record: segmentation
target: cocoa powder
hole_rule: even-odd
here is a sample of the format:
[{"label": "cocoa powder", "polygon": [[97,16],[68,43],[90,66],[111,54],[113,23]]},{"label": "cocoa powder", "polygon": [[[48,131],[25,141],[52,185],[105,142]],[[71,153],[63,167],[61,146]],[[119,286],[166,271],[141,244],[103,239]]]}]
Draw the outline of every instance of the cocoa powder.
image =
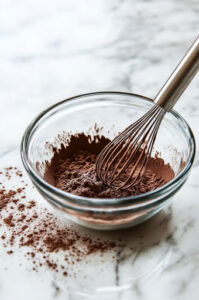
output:
[{"label": "cocoa powder", "polygon": [[132,196],[152,191],[160,187],[169,181],[174,177],[174,173],[169,164],[164,164],[164,160],[158,157],[150,158],[149,159],[146,170],[141,182],[126,189],[118,189],[110,188],[99,180],[96,173],[95,162],[99,153],[109,141],[108,139],[102,136],[95,136],[91,140],[91,136],[87,136],[83,133],[69,137],[67,145],[61,144],[60,148],[53,147],[53,156],[50,162],[46,164],[44,179],[56,187],[70,193],[81,196],[99,198],[118,198]]},{"label": "cocoa powder", "polygon": [[[20,192],[12,190],[6,191],[5,189],[1,189],[3,190],[0,190],[0,210],[6,207],[12,197],[16,195],[16,194]],[[15,203],[19,200],[15,199],[15,201],[14,199]]]},{"label": "cocoa powder", "polygon": [[[27,249],[25,256],[32,261],[33,266],[31,270],[37,271],[41,268],[46,267],[56,272],[60,272],[64,276],[73,276],[73,272],[69,265],[77,264],[91,255],[98,252],[102,254],[107,251],[114,251],[116,247],[121,246],[121,241],[113,242],[108,240],[94,239],[87,235],[79,232],[70,227],[60,224],[59,219],[53,214],[49,212],[47,208],[43,208],[38,206],[36,201],[28,198],[26,191],[27,188],[20,170],[15,167],[10,167],[0,171],[0,178],[8,180],[12,179],[14,181],[16,176],[17,177],[21,178],[21,186],[11,190],[7,190],[4,183],[3,188],[0,188],[0,223],[2,219],[0,241],[0,245],[5,248],[8,255],[15,254],[16,249],[21,247]],[[64,258],[65,264],[60,264],[58,259],[57,261],[52,254],[59,253]],[[6,227],[5,231],[2,229]]]},{"label": "cocoa powder", "polygon": [[[28,187],[23,178],[22,172],[15,167],[8,167],[0,171],[0,177],[5,183],[0,182],[0,218],[1,226],[0,245],[5,248],[8,255],[14,255],[17,248],[23,248],[27,251],[25,255],[33,264],[32,270],[37,271],[41,268],[46,267],[50,269],[54,272],[60,272],[64,276],[71,276],[73,275],[70,265],[77,264],[91,255],[97,253],[101,255],[108,251],[113,253],[112,260],[119,248],[124,246],[122,240],[116,240],[112,241],[104,239],[96,239],[86,234],[73,229],[60,223],[58,218],[46,208],[38,207],[36,199],[29,199],[27,192]],[[70,138],[67,145],[62,144],[60,148],[56,147],[53,148],[53,159],[48,163],[46,163],[45,180],[59,188],[74,194],[83,196],[104,198],[121,197],[143,193],[156,188],[164,184],[173,178],[174,174],[170,166],[165,164],[163,160],[159,158],[151,158],[143,183],[134,187],[130,190],[116,191],[107,187],[98,180],[95,170],[95,162],[97,156],[101,149],[110,141],[104,137],[96,136],[92,137],[81,134]],[[20,181],[20,186],[11,189],[6,187],[6,181],[15,180],[16,176]],[[61,263],[53,256],[56,252],[64,258],[65,263]],[[2,228],[6,228],[5,232]]]}]

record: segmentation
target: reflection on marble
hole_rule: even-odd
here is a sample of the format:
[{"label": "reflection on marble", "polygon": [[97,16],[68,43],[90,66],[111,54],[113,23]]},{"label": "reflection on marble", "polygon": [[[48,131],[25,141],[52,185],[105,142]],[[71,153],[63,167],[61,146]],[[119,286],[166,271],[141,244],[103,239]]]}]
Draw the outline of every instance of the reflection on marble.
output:
[{"label": "reflection on marble", "polygon": [[[0,6],[0,96],[0,168],[16,165],[22,168],[19,155],[19,144],[23,131],[33,117],[43,109],[57,101],[77,94],[102,90],[118,90],[143,94],[153,98],[198,32],[199,18],[199,2],[195,0],[169,0],[165,1],[151,0],[124,0],[46,1],[2,0]],[[78,277],[83,288],[79,289],[80,283],[74,279],[69,282],[46,271],[35,273],[29,271],[30,267],[23,256],[23,251],[19,250],[12,256],[7,256],[2,248],[0,252],[0,300],[20,299],[71,300],[77,299],[152,300],[184,300],[188,299],[197,300],[199,296],[198,284],[199,274],[199,205],[198,201],[199,193],[198,175],[199,154],[197,153],[193,169],[187,182],[174,198],[170,208],[140,226],[126,231],[110,233],[89,232],[96,235],[108,235],[112,240],[121,235],[132,248],[125,247],[116,253],[120,261],[116,264],[112,264],[107,256],[102,264],[97,256],[93,257],[86,272],[87,279]],[[198,125],[199,109],[199,83],[198,75],[175,108],[186,118],[193,130],[198,143],[199,141]],[[143,244],[139,243],[141,234]],[[37,200],[43,202],[36,194]]]}]

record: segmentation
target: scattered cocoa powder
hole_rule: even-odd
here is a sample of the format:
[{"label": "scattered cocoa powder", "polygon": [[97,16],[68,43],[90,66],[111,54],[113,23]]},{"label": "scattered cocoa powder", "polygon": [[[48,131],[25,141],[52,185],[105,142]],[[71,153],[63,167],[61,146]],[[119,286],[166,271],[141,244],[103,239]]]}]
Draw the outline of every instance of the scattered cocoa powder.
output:
[{"label": "scattered cocoa powder", "polygon": [[34,207],[35,205],[36,207],[36,205],[35,201],[29,201],[28,204],[27,208],[30,209]]},{"label": "scattered cocoa powder", "polygon": [[[0,210],[6,207],[6,206],[12,197],[16,195],[16,194],[20,192],[12,190],[6,191],[5,189],[1,189],[3,190],[0,190]],[[16,202],[19,200],[12,200]]]},{"label": "scattered cocoa powder", "polygon": [[[27,249],[26,255],[27,259],[31,259],[33,264],[32,270],[36,271],[40,268],[47,267],[56,272],[60,271],[63,276],[72,276],[72,272],[69,266],[80,262],[90,255],[98,252],[102,254],[107,251],[115,250],[117,246],[121,246],[121,242],[118,240],[118,244],[108,240],[94,239],[86,234],[80,233],[73,229],[60,224],[58,218],[51,213],[49,213],[47,209],[39,207],[35,200],[29,200],[26,194],[26,184],[23,179],[21,182],[22,186],[11,190],[5,188],[0,188],[0,221],[2,220],[6,227],[5,233],[2,226],[1,229],[1,236],[0,245],[5,248],[8,255],[14,254],[16,248],[22,247]],[[5,170],[0,171],[0,176],[7,180],[14,179],[14,175],[20,178],[24,178],[22,174],[16,167],[10,167]],[[64,257],[65,265],[59,263],[51,254],[59,252]]]},{"label": "scattered cocoa powder", "polygon": [[23,204],[19,204],[18,207],[19,212],[20,211],[24,211],[25,207],[25,205]]},{"label": "scattered cocoa powder", "polygon": [[10,215],[8,217],[3,219],[4,223],[8,226],[10,227],[14,227],[15,226],[13,222],[13,217],[14,216]]}]

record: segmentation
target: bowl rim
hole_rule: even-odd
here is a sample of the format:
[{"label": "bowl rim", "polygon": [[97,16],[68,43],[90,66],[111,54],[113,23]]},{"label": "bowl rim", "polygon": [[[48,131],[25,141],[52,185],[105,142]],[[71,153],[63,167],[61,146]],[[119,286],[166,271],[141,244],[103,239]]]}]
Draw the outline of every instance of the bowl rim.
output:
[{"label": "bowl rim", "polygon": [[28,156],[28,152],[29,138],[37,125],[44,116],[49,112],[55,108],[69,101],[78,99],[86,97],[90,97],[100,95],[118,95],[129,96],[143,99],[152,102],[154,101],[151,98],[134,93],[114,91],[98,91],[100,92],[85,93],[70,97],[56,103],[44,110],[33,119],[28,126],[23,134],[20,146],[20,152],[22,161],[24,166],[26,170],[33,182],[41,186],[49,192],[53,193],[57,196],[65,199],[80,205],[87,205],[96,206],[100,205],[107,206],[113,205],[134,203],[135,204],[141,202],[141,207],[143,204],[143,202],[153,199],[157,196],[164,195],[165,190],[173,188],[177,185],[178,186],[179,181],[185,177],[185,179],[193,163],[195,156],[196,148],[196,144],[195,140],[194,135],[190,127],[184,118],[174,110],[169,111],[175,118],[179,119],[187,127],[188,133],[192,141],[191,146],[190,154],[186,165],[180,173],[170,181],[161,187],[150,192],[144,193],[139,195],[119,198],[100,198],[86,197],[80,196],[70,193],[64,191],[55,187],[40,177],[36,173],[29,162]]}]

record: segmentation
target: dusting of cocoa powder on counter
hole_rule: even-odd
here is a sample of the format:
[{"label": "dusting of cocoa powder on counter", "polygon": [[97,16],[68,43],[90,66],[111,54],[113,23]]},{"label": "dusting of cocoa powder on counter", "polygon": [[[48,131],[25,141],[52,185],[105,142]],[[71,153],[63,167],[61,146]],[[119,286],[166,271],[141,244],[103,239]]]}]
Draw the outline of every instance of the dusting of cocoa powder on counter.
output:
[{"label": "dusting of cocoa powder on counter", "polygon": [[[0,171],[0,224],[1,228],[0,239],[0,247],[5,248],[7,255],[14,255],[18,248],[23,248],[25,251],[25,255],[33,265],[32,270],[37,271],[41,268],[45,267],[55,272],[59,272],[64,276],[73,276],[73,271],[74,265],[83,261],[91,255],[97,253],[101,255],[108,251],[115,251],[118,246],[122,246],[120,242],[103,239],[96,239],[85,233],[75,230],[71,227],[62,224],[58,218],[46,208],[40,207],[34,199],[30,199],[27,195],[32,187],[27,185],[24,181],[22,173],[15,167],[10,167]],[[10,189],[6,188],[6,184],[2,183],[1,178],[5,182],[12,179],[14,182],[17,176],[20,180],[21,186],[16,188]],[[63,259],[61,264],[60,260],[55,258],[55,253],[59,253],[59,256]]]},{"label": "dusting of cocoa powder on counter", "polygon": [[53,156],[50,162],[46,164],[44,179],[51,184],[60,189],[73,194],[81,196],[99,198],[118,198],[131,196],[149,192],[158,188],[165,184],[174,177],[174,173],[169,164],[164,164],[164,160],[158,157],[150,158],[145,173],[141,182],[127,189],[115,189],[107,186],[99,180],[96,173],[95,164],[97,156],[109,141],[110,140],[102,136],[95,136],[92,140],[90,136],[86,136],[84,133],[71,136],[66,147],[62,143],[59,149],[55,147],[53,149]]}]

